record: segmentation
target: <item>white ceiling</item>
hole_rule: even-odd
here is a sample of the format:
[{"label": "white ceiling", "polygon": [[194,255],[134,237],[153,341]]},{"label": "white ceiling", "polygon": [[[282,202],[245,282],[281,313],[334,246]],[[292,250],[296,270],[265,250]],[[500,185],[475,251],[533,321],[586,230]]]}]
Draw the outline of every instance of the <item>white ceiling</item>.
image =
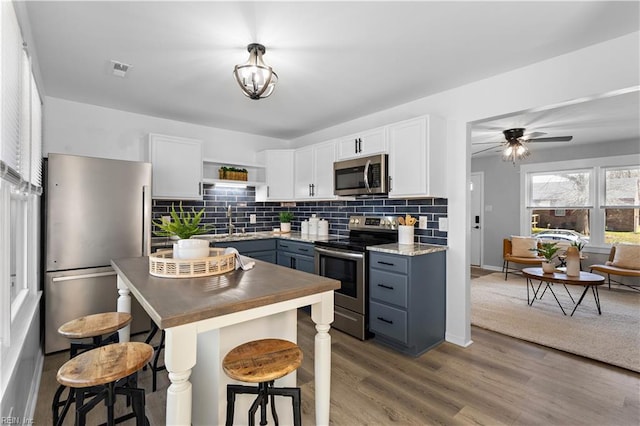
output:
[{"label": "white ceiling", "polygon": [[[639,30],[640,2],[581,1],[559,2],[238,2],[220,2],[28,1],[26,7],[43,84],[44,95],[192,123],[286,139],[290,139],[390,107]],[[266,45],[265,61],[274,68],[280,79],[272,97],[255,102],[243,96],[232,76],[233,66],[247,60],[246,44],[257,42]],[[112,75],[110,60],[122,61],[133,66],[124,79]],[[485,126],[503,128],[513,123],[499,120]],[[567,124],[557,130],[564,134],[577,131]],[[545,127],[534,130],[555,134]]]},{"label": "white ceiling", "polygon": [[560,147],[570,145],[578,145],[627,140],[638,140],[638,148],[640,152],[640,89],[636,87],[631,89],[573,101],[559,106],[541,108],[517,113],[473,123],[471,132],[472,154],[476,157],[488,156],[502,150],[505,139],[502,131],[507,129],[526,128],[524,139],[531,133],[544,133],[544,135],[533,136],[542,138],[564,136],[574,136],[570,142],[531,142],[528,146],[530,151]]}]

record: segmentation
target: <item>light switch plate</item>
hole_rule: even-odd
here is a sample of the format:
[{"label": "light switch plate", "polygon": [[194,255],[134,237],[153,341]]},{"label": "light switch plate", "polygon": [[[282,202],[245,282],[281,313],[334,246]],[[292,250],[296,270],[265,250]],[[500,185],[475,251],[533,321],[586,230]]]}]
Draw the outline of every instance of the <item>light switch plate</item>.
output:
[{"label": "light switch plate", "polygon": [[438,230],[443,232],[447,232],[448,230],[448,218],[444,217],[445,218],[439,218],[438,220],[439,228]]},{"label": "light switch plate", "polygon": [[255,224],[257,221],[257,219],[256,214],[250,214],[250,222],[251,224]]},{"label": "light switch plate", "polygon": [[419,216],[419,224],[418,228],[421,229],[426,230],[427,228],[427,223],[428,217],[426,216]]}]

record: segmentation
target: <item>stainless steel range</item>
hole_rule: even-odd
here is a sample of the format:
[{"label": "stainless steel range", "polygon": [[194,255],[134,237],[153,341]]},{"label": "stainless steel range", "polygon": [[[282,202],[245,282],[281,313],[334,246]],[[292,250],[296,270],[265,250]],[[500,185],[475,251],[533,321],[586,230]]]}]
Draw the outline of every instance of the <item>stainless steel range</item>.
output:
[{"label": "stainless steel range", "polygon": [[315,270],[316,274],[329,277],[341,281],[342,285],[340,289],[335,291],[335,319],[332,326],[364,341],[368,336],[368,315],[369,309],[368,286],[368,253],[365,247],[370,246],[397,242],[397,225],[395,217],[378,217],[352,216],[349,220],[349,236],[315,243]]}]

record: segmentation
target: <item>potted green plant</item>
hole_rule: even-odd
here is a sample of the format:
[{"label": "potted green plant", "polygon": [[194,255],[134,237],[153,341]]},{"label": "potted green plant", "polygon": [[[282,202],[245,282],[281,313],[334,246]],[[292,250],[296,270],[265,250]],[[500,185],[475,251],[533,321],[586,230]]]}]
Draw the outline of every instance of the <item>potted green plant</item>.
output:
[{"label": "potted green plant", "polygon": [[280,224],[280,228],[281,232],[285,233],[290,232],[291,228],[291,223],[290,223],[294,216],[292,212],[288,211],[283,211],[279,213]]},{"label": "potted green plant", "polygon": [[552,273],[555,269],[555,264],[551,263],[553,259],[557,256],[557,253],[560,249],[555,242],[544,242],[539,244],[537,248],[531,249],[529,250],[537,252],[537,254],[545,259],[542,263],[542,268],[545,273]]},{"label": "potted green plant", "polygon": [[159,230],[153,232],[157,236],[162,236],[180,239],[188,239],[195,235],[204,234],[211,231],[210,227],[206,225],[201,225],[202,216],[204,215],[205,209],[203,208],[198,212],[192,207],[191,211],[185,211],[180,202],[178,213],[173,203],[170,211],[171,221],[164,217],[159,221],[152,222]]}]

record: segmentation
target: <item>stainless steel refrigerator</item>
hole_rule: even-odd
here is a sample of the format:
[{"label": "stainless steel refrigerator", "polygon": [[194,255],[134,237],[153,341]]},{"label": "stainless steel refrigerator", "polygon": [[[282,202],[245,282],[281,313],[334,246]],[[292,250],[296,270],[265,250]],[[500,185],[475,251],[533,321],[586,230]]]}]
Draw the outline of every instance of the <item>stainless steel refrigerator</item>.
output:
[{"label": "stainless steel refrigerator", "polygon": [[[57,330],[64,323],[80,316],[116,310],[118,297],[115,272],[110,265],[111,259],[149,255],[151,223],[151,164],[147,163],[77,156],[51,153],[46,163],[44,254],[45,270],[44,294],[45,302],[45,354],[69,348],[68,340],[58,335]],[[137,302],[132,298],[132,334],[149,329],[149,318]]]}]

